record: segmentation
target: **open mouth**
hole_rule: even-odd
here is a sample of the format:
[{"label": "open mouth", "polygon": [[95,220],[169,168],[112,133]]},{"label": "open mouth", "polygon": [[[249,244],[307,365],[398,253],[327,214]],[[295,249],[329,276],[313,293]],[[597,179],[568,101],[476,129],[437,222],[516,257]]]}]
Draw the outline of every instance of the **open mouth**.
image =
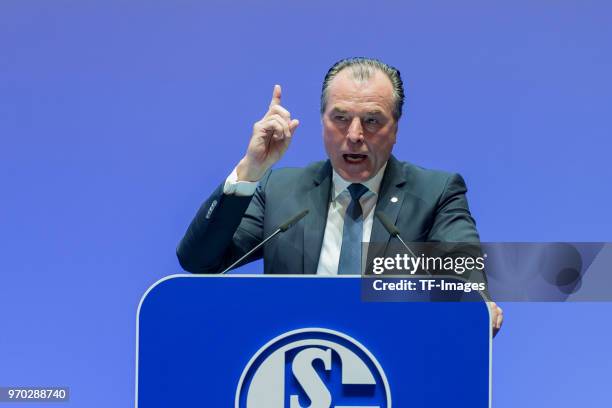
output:
[{"label": "open mouth", "polygon": [[363,162],[367,159],[367,155],[361,154],[343,154],[343,159],[344,157],[345,162],[352,164],[358,164]]}]

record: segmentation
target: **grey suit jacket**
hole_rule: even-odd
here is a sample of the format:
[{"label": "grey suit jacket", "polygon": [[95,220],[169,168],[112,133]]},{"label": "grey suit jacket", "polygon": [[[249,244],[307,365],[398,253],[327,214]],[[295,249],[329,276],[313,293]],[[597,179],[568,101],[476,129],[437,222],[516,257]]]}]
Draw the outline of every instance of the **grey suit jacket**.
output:
[{"label": "grey suit jacket", "polygon": [[[260,182],[253,197],[242,197],[223,194],[223,183],[219,186],[200,208],[187,230],[177,249],[178,260],[185,270],[195,273],[218,273],[238,259],[275,230],[281,224],[304,209],[309,209],[309,214],[289,230],[271,240],[244,263],[263,257],[265,274],[316,274],[330,199],[332,168],[329,160],[314,163],[305,168],[286,168],[268,172]],[[418,242],[479,242],[479,237],[465,195],[467,189],[461,175],[423,169],[406,162],[400,162],[391,155],[382,180],[376,210],[384,213],[399,229],[405,241]],[[391,237],[376,217],[372,226],[370,242],[386,245]]]}]

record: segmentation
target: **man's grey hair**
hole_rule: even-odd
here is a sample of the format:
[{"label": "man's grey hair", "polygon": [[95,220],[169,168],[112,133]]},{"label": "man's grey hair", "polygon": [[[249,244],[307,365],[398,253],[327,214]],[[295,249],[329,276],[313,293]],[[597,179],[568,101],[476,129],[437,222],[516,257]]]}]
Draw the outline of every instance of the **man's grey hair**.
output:
[{"label": "man's grey hair", "polygon": [[325,112],[327,104],[329,84],[338,73],[346,68],[350,68],[354,79],[358,81],[367,81],[374,73],[377,70],[387,75],[393,87],[394,107],[393,112],[393,116],[397,123],[402,115],[402,109],[404,101],[404,93],[403,84],[399,70],[376,59],[361,57],[355,57],[340,60],[333,65],[328,71],[323,82],[321,97],[321,116]]}]

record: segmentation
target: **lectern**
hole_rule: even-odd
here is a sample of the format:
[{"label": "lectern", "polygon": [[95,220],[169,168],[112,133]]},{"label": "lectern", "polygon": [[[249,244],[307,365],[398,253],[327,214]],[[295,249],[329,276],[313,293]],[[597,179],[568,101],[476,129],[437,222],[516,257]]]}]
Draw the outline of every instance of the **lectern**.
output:
[{"label": "lectern", "polygon": [[491,339],[488,307],[483,301],[450,302],[425,300],[423,291],[387,298],[383,295],[378,299],[363,295],[366,279],[358,276],[323,277],[303,275],[226,275],[222,276],[174,275],[156,282],[142,298],[137,317],[136,407],[141,408],[193,407],[212,408],[320,408],[375,407],[386,408],[489,407],[491,396]]}]

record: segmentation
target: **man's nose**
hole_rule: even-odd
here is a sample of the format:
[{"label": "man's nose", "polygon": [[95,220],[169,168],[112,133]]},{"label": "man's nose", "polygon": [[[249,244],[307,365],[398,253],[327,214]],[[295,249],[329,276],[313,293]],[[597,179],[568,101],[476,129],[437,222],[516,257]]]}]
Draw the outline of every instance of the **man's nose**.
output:
[{"label": "man's nose", "polygon": [[361,123],[360,117],[354,117],[349,127],[347,136],[349,140],[354,143],[359,143],[363,141],[363,129]]}]

